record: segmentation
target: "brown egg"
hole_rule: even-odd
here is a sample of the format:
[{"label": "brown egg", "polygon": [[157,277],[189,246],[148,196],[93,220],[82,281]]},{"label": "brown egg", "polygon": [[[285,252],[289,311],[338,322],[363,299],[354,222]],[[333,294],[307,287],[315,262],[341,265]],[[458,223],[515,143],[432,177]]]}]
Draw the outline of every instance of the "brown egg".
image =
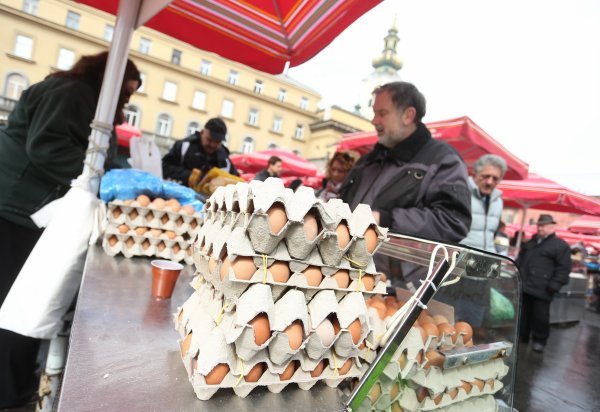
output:
[{"label": "brown egg", "polygon": [[345,375],[351,368],[353,364],[351,357],[344,362],[344,363],[339,369],[338,371],[339,375]]},{"label": "brown egg", "polygon": [[424,351],[423,350],[419,350],[417,353],[417,355],[415,357],[415,362],[419,365],[421,365],[423,362]]},{"label": "brown egg", "polygon": [[132,210],[129,214],[129,216],[131,220],[135,220],[139,215],[139,214],[135,208],[134,210]]},{"label": "brown egg", "polygon": [[288,335],[289,343],[291,350],[297,350],[301,346],[303,339],[303,326],[301,321],[296,320],[283,331],[284,333]]},{"label": "brown egg", "polygon": [[224,363],[220,363],[215,366],[205,377],[206,384],[211,385],[216,385],[221,383],[226,375],[230,370],[229,366]]},{"label": "brown egg", "polygon": [[244,380],[247,382],[257,382],[264,372],[266,368],[266,364],[263,362],[259,362],[252,367],[248,373],[244,376]]},{"label": "brown egg", "polygon": [[332,277],[336,282],[338,286],[338,288],[342,289],[346,289],[349,285],[350,282],[349,271],[341,269],[336,272]]},{"label": "brown egg", "polygon": [[393,400],[397,397],[400,391],[399,385],[398,382],[395,382],[392,386],[390,390],[390,399]]},{"label": "brown egg", "polygon": [[365,348],[366,346],[366,338],[365,341],[364,339],[358,347],[359,350],[361,350]]},{"label": "brown egg", "polygon": [[359,319],[355,319],[354,321],[349,324],[347,328],[352,336],[352,340],[355,345],[357,345],[360,339],[361,335],[361,324]]},{"label": "brown egg", "polygon": [[253,318],[253,319],[249,321],[249,325],[253,328],[254,332],[255,340],[256,345],[260,346],[264,344],[271,336],[270,325],[268,317],[265,313],[260,313]]},{"label": "brown egg", "polygon": [[154,214],[151,212],[150,212],[146,214],[145,219],[147,222],[151,222],[154,218]]},{"label": "brown egg", "polygon": [[395,296],[389,295],[384,297],[384,301],[387,307],[388,306],[393,305],[398,307],[399,304],[398,301]]},{"label": "brown egg", "polygon": [[268,268],[271,273],[275,282],[286,283],[289,279],[291,273],[288,262],[282,261],[276,261]]},{"label": "brown egg", "polygon": [[428,322],[436,323],[432,321],[434,320],[433,319],[425,310],[421,312],[417,319],[421,325],[425,323],[430,323]]},{"label": "brown egg", "polygon": [[426,362],[425,367],[426,369],[432,366],[437,366],[435,367],[443,368],[444,363],[445,359],[445,356],[435,350],[430,350],[425,353],[426,360],[427,358],[427,364]]},{"label": "brown egg", "polygon": [[304,230],[305,236],[308,242],[312,242],[316,238],[319,233],[319,225],[317,219],[313,213],[309,213],[304,216]]},{"label": "brown egg", "polygon": [[404,412],[404,409],[400,406],[399,402],[394,402],[391,406],[391,412]]},{"label": "brown egg", "polygon": [[181,210],[181,205],[176,199],[172,198],[173,199],[169,199],[166,203],[166,206],[170,208],[173,212],[179,212],[180,208]]},{"label": "brown egg", "polygon": [[118,231],[123,234],[128,232],[129,231],[129,227],[127,225],[123,224],[122,224],[118,227]]},{"label": "brown egg", "polygon": [[366,291],[371,291],[374,289],[375,281],[374,276],[372,275],[363,275],[361,280],[363,284]]},{"label": "brown egg", "polygon": [[118,207],[116,207],[112,212],[114,219],[119,218],[119,217],[122,213],[121,209]]},{"label": "brown egg", "polygon": [[396,313],[399,308],[399,307],[388,306],[386,310],[386,317],[388,316],[392,316]]},{"label": "brown egg", "polygon": [[188,351],[191,344],[192,338],[192,332],[188,333],[181,344],[181,353],[182,357],[186,355]]},{"label": "brown egg", "polygon": [[447,323],[439,323],[437,325],[440,335],[448,336],[448,334],[451,338],[451,342],[452,340],[453,344],[456,340],[456,333],[455,328],[451,325]]},{"label": "brown egg", "polygon": [[472,382],[472,384],[478,388],[480,393],[483,390],[485,383],[483,380],[479,379],[474,379]]},{"label": "brown egg", "polygon": [[143,250],[147,250],[151,245],[151,244],[147,239],[143,241],[142,246]]},{"label": "brown egg", "polygon": [[159,197],[157,198],[156,198],[152,201],[151,206],[152,206],[158,210],[162,210],[165,206],[166,204],[165,200]]},{"label": "brown egg", "polygon": [[161,241],[157,246],[157,248],[160,252],[161,251],[165,250],[166,246],[164,242]]},{"label": "brown egg", "polygon": [[371,301],[371,307],[375,308],[377,311],[378,315],[380,319],[384,319],[386,316],[387,308],[383,300],[373,300],[375,301]]},{"label": "brown egg", "polygon": [[173,254],[178,254],[181,249],[181,248],[178,244],[174,244],[172,247],[172,250]]},{"label": "brown egg", "polygon": [[191,205],[186,205],[182,207],[183,212],[189,215],[193,215],[195,212],[195,208]]},{"label": "brown egg", "polygon": [[447,392],[451,399],[455,399],[458,393],[458,389],[456,388],[454,388],[448,391]]},{"label": "brown egg", "polygon": [[343,223],[338,224],[338,225],[336,229],[337,239],[338,245],[340,249],[344,249],[348,244],[350,241],[350,235],[349,230],[347,225]]},{"label": "brown egg", "polygon": [[369,392],[368,396],[371,400],[371,403],[373,403],[378,399],[382,392],[380,383],[376,382],[373,386]]},{"label": "brown egg", "polygon": [[177,236],[175,232],[171,231],[166,231],[165,233],[168,238],[172,240],[176,238],[176,236]]},{"label": "brown egg", "polygon": [[230,261],[228,257],[226,255],[221,264],[220,270],[220,274],[221,280],[223,280],[228,277],[230,265]]},{"label": "brown egg", "polygon": [[490,388],[490,389],[494,390],[495,380],[491,378],[487,380],[486,383]]},{"label": "brown egg", "polygon": [[418,402],[422,402],[425,398],[429,396],[429,392],[428,391],[425,387],[421,386],[416,390],[416,394]]},{"label": "brown egg", "polygon": [[133,239],[132,238],[128,238],[126,241],[126,246],[127,248],[131,248],[133,247],[135,243]]},{"label": "brown egg", "polygon": [[464,381],[460,381],[463,383],[461,385],[467,395],[468,394],[471,392],[472,388],[472,384],[468,382]]},{"label": "brown egg", "polygon": [[139,195],[136,200],[139,205],[143,207],[147,207],[150,203],[150,199],[147,195],[141,194],[143,195]]},{"label": "brown egg", "polygon": [[253,276],[257,269],[257,268],[252,257],[238,256],[231,264],[234,274],[237,279],[245,280],[249,280]]},{"label": "brown egg", "polygon": [[427,336],[435,337],[439,337],[439,331],[435,324],[433,323],[426,323],[421,325],[421,326],[424,330],[426,332]]},{"label": "brown egg", "polygon": [[324,370],[325,366],[325,360],[321,360],[313,370],[313,371],[310,372],[311,377],[315,378],[320,376]]},{"label": "brown egg", "polygon": [[214,272],[215,268],[216,268],[218,263],[215,258],[211,255],[209,259],[208,264],[209,271],[210,273]]},{"label": "brown egg", "polygon": [[323,278],[322,272],[321,271],[319,267],[315,266],[309,266],[303,273],[306,278],[308,286],[318,286],[321,282]]},{"label": "brown egg", "polygon": [[420,333],[423,343],[425,344],[428,338],[427,334],[426,333],[422,327],[418,326],[414,326],[411,328],[416,328],[419,333]]},{"label": "brown egg", "polygon": [[293,375],[296,369],[297,369],[297,364],[298,362],[299,361],[295,360],[290,362],[283,372],[279,376],[281,381],[289,380]]},{"label": "brown egg", "polygon": [[367,251],[369,254],[373,253],[377,246],[378,240],[378,236],[376,231],[371,227],[370,227],[365,231],[364,235],[366,246]]},{"label": "brown egg", "polygon": [[136,199],[126,199],[128,200],[124,200],[124,205],[129,206],[131,206],[135,200]]},{"label": "brown egg", "polygon": [[406,365],[408,360],[407,356],[407,352],[405,349],[400,355],[398,359],[398,363],[400,367],[401,371],[402,370],[404,369]]},{"label": "brown egg", "polygon": [[110,246],[114,246],[118,241],[117,237],[113,235],[113,236],[110,237],[108,241]]},{"label": "brown egg", "polygon": [[332,315],[330,319],[330,321],[333,327],[334,334],[336,337],[341,329],[341,327],[338,320],[336,316]]},{"label": "brown egg", "polygon": [[441,402],[443,395],[443,393],[439,393],[441,394],[436,395],[433,400],[436,405],[437,405]]},{"label": "brown egg", "polygon": [[473,335],[473,330],[471,326],[466,322],[460,321],[462,322],[456,322],[454,326],[454,327],[456,331],[457,335],[462,335],[462,338],[463,342],[467,342],[471,340]]},{"label": "brown egg", "polygon": [[434,323],[437,325],[438,325],[441,323],[445,323],[449,324],[449,321],[445,316],[441,315],[434,315],[433,318]]},{"label": "brown egg", "polygon": [[380,273],[380,279],[382,282],[386,282],[387,280],[387,275],[385,273],[381,272]]},{"label": "brown egg", "polygon": [[269,228],[271,233],[275,235],[278,234],[288,221],[285,209],[282,203],[276,202],[267,210]]},{"label": "brown egg", "polygon": [[465,344],[466,347],[470,347],[474,346],[474,344],[472,340],[472,339],[468,341]]},{"label": "brown egg", "polygon": [[161,233],[162,235],[162,230],[158,229],[150,229],[150,234],[154,237],[160,237]]},{"label": "brown egg", "polygon": [[146,227],[139,227],[135,229],[135,232],[136,234],[141,236],[145,234],[148,230],[148,228]]}]

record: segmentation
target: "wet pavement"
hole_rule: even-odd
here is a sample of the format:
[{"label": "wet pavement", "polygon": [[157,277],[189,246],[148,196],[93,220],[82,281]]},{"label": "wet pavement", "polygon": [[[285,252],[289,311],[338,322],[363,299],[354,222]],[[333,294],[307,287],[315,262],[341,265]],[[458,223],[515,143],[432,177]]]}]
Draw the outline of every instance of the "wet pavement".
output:
[{"label": "wet pavement", "polygon": [[531,345],[520,345],[518,349],[516,385],[514,407],[520,412],[567,412],[600,411],[600,314],[584,311],[583,320],[578,323],[561,325],[552,325],[550,338],[543,354],[537,353],[531,350]]}]

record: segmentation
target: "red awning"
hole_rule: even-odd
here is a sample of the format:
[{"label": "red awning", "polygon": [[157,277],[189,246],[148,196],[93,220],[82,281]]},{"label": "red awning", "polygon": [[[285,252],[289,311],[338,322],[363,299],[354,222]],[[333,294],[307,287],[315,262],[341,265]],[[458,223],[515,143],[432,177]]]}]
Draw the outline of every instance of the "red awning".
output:
[{"label": "red awning", "polygon": [[600,200],[578,193],[550,180],[535,174],[530,174],[526,180],[504,180],[498,185],[498,189],[502,190],[504,203],[505,207],[513,207],[526,209],[530,208],[551,211],[585,214],[597,216],[600,216]]},{"label": "red awning", "polygon": [[271,156],[279,156],[282,160],[282,169],[281,176],[284,177],[290,176],[297,177],[317,176],[317,166],[313,164],[292,152],[282,149],[274,149],[269,150],[229,156],[236,168],[245,173],[256,173],[261,170],[267,168],[268,160]]},{"label": "red awning", "polygon": [[137,136],[141,136],[142,134],[141,130],[138,129],[125,122],[115,127],[115,131],[117,136],[118,145],[124,147],[130,147],[129,141],[132,137]]},{"label": "red awning", "polygon": [[[468,116],[455,119],[426,123],[434,138],[445,141],[455,147],[467,165],[470,172],[477,159],[485,154],[496,154],[507,160],[508,168],[505,178],[510,179],[523,179],[527,177],[528,171],[528,164],[518,158],[474,123]],[[369,151],[378,140],[374,131],[345,134],[337,147],[337,151],[350,150],[355,150],[363,154]]]},{"label": "red awning", "polygon": [[[587,247],[595,247],[600,244],[600,236],[596,236],[574,233],[568,230],[562,229],[557,229],[555,232],[556,236],[564,240],[571,245],[581,242]],[[512,238],[517,231],[521,230],[526,233],[526,238],[530,238],[537,233],[537,227],[534,225],[525,225],[521,228],[519,224],[510,224],[506,226],[506,234]]]},{"label": "red awning", "polygon": [[[228,59],[234,60],[265,72],[275,74],[282,73],[287,62],[293,67],[306,62],[325,47],[350,24],[382,0],[256,0],[251,2],[227,0],[216,1],[206,0],[174,0],[144,25],[204,50],[216,53]],[[118,0],[76,0],[112,14],[117,14]]]},{"label": "red awning", "polygon": [[580,233],[594,235],[600,235],[600,217],[584,215],[579,218],[571,223],[568,228],[571,232],[575,232]]}]

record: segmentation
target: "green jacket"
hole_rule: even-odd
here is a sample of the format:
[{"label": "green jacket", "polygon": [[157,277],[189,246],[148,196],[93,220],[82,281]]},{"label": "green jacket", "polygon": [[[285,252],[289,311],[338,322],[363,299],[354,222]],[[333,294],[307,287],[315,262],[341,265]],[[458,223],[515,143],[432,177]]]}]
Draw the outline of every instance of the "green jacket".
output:
[{"label": "green jacket", "polygon": [[34,229],[38,228],[29,217],[46,204],[62,196],[68,191],[71,181],[81,173],[90,130],[90,124],[94,117],[98,96],[90,85],[80,80],[63,78],[49,78],[26,89],[8,118],[8,123],[0,128],[0,216],[10,222]]}]

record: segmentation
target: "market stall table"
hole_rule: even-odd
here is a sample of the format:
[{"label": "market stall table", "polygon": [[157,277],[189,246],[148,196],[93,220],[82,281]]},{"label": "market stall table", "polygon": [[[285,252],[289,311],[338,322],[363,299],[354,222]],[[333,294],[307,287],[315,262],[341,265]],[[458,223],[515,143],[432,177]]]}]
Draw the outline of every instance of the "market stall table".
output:
[{"label": "market stall table", "polygon": [[106,255],[100,246],[91,246],[88,253],[76,311],[71,333],[68,357],[58,407],[59,411],[136,410],[219,411],[227,410],[246,411],[333,411],[342,409],[342,399],[338,390],[319,384],[307,392],[292,384],[277,395],[260,387],[244,399],[238,397],[230,390],[219,391],[209,401],[201,401],[196,398],[181,361],[177,340],[178,335],[173,326],[172,315],[189,295],[192,266],[187,266],[182,273],[170,300],[155,300],[150,296],[151,278],[150,260],[145,258],[126,259],[121,256],[113,257]]}]

